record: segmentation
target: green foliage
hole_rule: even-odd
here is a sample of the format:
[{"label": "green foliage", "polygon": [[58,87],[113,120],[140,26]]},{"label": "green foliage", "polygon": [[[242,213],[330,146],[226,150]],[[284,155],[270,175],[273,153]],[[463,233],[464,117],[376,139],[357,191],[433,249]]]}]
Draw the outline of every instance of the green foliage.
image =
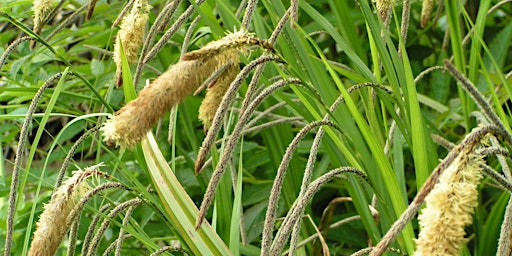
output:
[{"label": "green foliage", "polygon": [[[481,143],[478,150],[493,146],[509,153],[511,78],[512,56],[509,42],[512,37],[512,7],[495,0],[482,0],[475,11],[471,1],[445,0],[441,10],[424,29],[420,27],[421,1],[411,1],[408,23],[403,23],[402,10],[408,1],[400,2],[391,10],[391,23],[383,24],[372,1],[298,1],[298,20],[288,20],[280,31],[279,26],[292,4],[288,1],[247,1],[256,4],[254,11],[235,0],[181,1],[158,31],[152,27],[172,2],[150,0],[151,9],[139,63],[128,63],[123,49],[121,56],[123,88],[115,88],[116,65],[111,56],[119,25],[114,23],[128,1],[97,1],[91,19],[85,19],[87,1],[64,1],[39,34],[32,33],[33,14],[31,1],[7,1],[0,6],[0,53],[6,59],[0,66],[0,135],[2,163],[0,167],[0,246],[14,255],[23,255],[28,252],[37,220],[62,175],[68,177],[78,168],[104,163],[100,170],[110,175],[89,183],[93,186],[117,181],[123,186],[101,191],[90,199],[81,213],[75,236],[71,235],[60,246],[57,255],[76,254],[86,255],[88,236],[100,234],[98,246],[91,254],[114,250],[124,255],[150,254],[168,245],[168,255],[256,255],[279,254],[291,248],[299,255],[320,255],[322,247],[334,255],[348,255],[381,242],[395,222],[402,218],[417,194],[430,184],[431,174],[452,149],[434,135],[458,144],[476,127],[496,123],[468,91],[463,81],[451,72],[445,72],[444,60],[450,60],[461,75],[469,79],[488,102],[490,111],[500,119],[504,128],[499,140]],[[267,62],[255,68],[244,78],[232,104],[226,106],[227,114],[220,117],[221,133],[212,135],[215,142],[208,152],[208,160],[198,175],[193,170],[205,136],[197,114],[204,92],[189,97],[163,116],[150,135],[132,150],[115,148],[107,145],[98,129],[106,120],[172,65],[180,61],[182,54],[199,48],[245,26],[257,38],[270,40],[276,53],[258,49],[242,55],[241,69],[262,55],[279,56],[279,62]],[[498,252],[497,240],[503,243],[503,229],[510,229],[510,177],[507,154],[492,152],[485,155],[488,166],[504,177],[504,183],[491,175],[479,185],[480,202],[474,213],[474,224],[466,229],[469,239],[460,255],[490,255]],[[416,218],[407,220],[393,238],[390,251],[413,254],[419,230]],[[264,89],[286,79],[298,79],[270,93],[241,126],[241,130],[233,132],[247,108]],[[16,197],[12,241],[6,240],[8,230],[9,194]],[[135,198],[144,202],[132,210],[125,209],[115,216],[108,216],[114,207]],[[305,195],[311,184],[325,177],[326,181],[311,199]],[[349,166],[353,171],[327,178],[330,171]],[[208,185],[220,173],[214,194],[205,195]],[[35,106],[32,114],[30,107],[40,89],[46,87]],[[310,124],[322,120],[326,121],[308,132],[302,129]],[[98,231],[103,220],[111,220],[103,235]],[[207,218],[198,229],[195,225],[203,212]],[[212,206],[207,208],[201,201],[214,196]],[[273,196],[277,196],[277,208],[268,207]],[[170,38],[164,38],[173,26],[178,26]],[[227,142],[240,131],[234,146]],[[293,151],[292,140],[303,135]],[[119,248],[114,248],[119,238],[126,236]],[[142,64],[154,46],[155,54]],[[14,45],[23,35],[31,38]],[[408,28],[406,37],[402,33],[402,23]],[[76,13],[77,20],[65,21]],[[107,202],[113,206],[100,211]],[[276,219],[268,219],[274,209]],[[22,125],[29,125],[24,135]],[[275,177],[284,176],[281,184]],[[16,190],[9,189],[14,180]],[[158,48],[159,39],[166,43]],[[275,195],[276,186],[282,193]],[[275,173],[283,167],[285,172]]]}]

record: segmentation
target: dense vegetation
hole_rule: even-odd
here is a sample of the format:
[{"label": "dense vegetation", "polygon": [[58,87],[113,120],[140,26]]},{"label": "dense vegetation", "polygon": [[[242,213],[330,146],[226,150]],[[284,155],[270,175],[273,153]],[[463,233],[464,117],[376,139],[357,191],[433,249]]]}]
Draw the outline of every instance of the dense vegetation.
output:
[{"label": "dense vegetation", "polygon": [[[512,7],[508,0],[445,1],[335,0],[304,1],[154,0],[113,1],[107,0],[32,1],[0,0],[0,140],[2,144],[0,171],[0,246],[6,255],[26,255],[41,238],[47,252],[54,245],[58,255],[152,255],[276,255],[286,252],[301,255],[343,255],[373,253],[433,255],[433,247],[442,245],[426,232],[438,233],[447,244],[446,255],[510,255],[512,222],[512,176],[509,169],[512,132],[510,126]],[[124,115],[140,136],[112,132],[105,123],[117,121]],[[210,93],[210,110],[198,114],[202,100]],[[145,97],[114,114],[139,94]],[[119,32],[135,24],[138,28],[135,33]],[[44,217],[43,210],[58,217]],[[57,241],[50,246],[44,238]]]}]

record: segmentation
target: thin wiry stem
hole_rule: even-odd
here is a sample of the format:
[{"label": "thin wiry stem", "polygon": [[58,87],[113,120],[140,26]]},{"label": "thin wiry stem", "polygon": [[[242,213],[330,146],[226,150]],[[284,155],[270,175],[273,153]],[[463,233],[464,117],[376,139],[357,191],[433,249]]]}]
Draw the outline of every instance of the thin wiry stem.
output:
[{"label": "thin wiry stem", "polygon": [[181,51],[180,56],[182,56],[187,53],[188,49],[188,45],[192,37],[194,30],[198,23],[200,19],[200,16],[197,16],[191,23],[189,27],[188,26],[187,31],[183,40],[182,47]]},{"label": "thin wiry stem", "polygon": [[435,134],[434,134],[430,137],[434,140],[433,141],[440,145],[446,149],[450,150],[454,148],[457,145],[440,136]]},{"label": "thin wiry stem", "polygon": [[149,255],[152,256],[157,256],[169,251],[174,252],[179,252],[183,253],[187,255],[190,255],[187,250],[184,249],[180,247],[172,246],[165,246],[156,251]]},{"label": "thin wiry stem", "polygon": [[81,13],[87,8],[87,5],[84,5],[74,11],[73,14],[72,14],[63,21],[59,23],[59,24],[45,39],[47,42],[59,32],[63,30],[66,27],[75,21],[79,18]]},{"label": "thin wiry stem", "polygon": [[96,4],[98,0],[89,0],[87,5],[87,9],[86,18],[88,20],[92,17]]},{"label": "thin wiry stem", "polygon": [[492,147],[488,147],[477,149],[475,152],[475,154],[483,155],[487,156],[494,155],[500,155],[509,157],[511,156],[510,152],[506,149],[500,146],[490,146]]},{"label": "thin wiry stem", "polygon": [[482,94],[478,90],[474,84],[468,79],[459,71],[457,69],[451,62],[445,60],[444,63],[447,69],[451,74],[462,86],[469,94],[475,101],[479,106],[486,117],[495,125],[502,129],[508,141],[512,141],[512,136],[499,117],[492,109],[492,108],[487,102]]},{"label": "thin wiry stem", "polygon": [[126,14],[132,7],[133,4],[135,0],[129,0],[127,4],[125,6],[121,11],[114,22],[113,23],[111,27],[113,28],[119,25],[123,18]]},{"label": "thin wiry stem", "polygon": [[56,181],[55,188],[59,188],[61,184],[66,171],[72,158],[73,157],[75,152],[81,144],[86,138],[88,138],[91,133],[96,132],[101,126],[101,124],[99,124],[94,127],[88,130],[83,134],[81,135],[79,139],[75,141],[75,142],[71,148],[68,152],[65,159],[64,160],[60,170]]},{"label": "thin wiry stem", "polygon": [[313,129],[320,126],[325,125],[335,128],[337,127],[333,122],[323,121],[315,121],[302,128],[292,141],[287,148],[277,171],[271,191],[263,229],[261,247],[261,255],[269,255],[271,247],[271,244],[274,226],[276,219],[278,202],[281,194],[282,184],[283,183],[287,168],[295,150],[301,140]]},{"label": "thin wiry stem", "polygon": [[81,200],[80,201],[69,215],[68,222],[71,223],[80,216],[83,210],[83,209],[89,200],[98,193],[102,191],[107,189],[114,188],[120,189],[129,190],[124,184],[117,182],[108,182],[100,185],[90,190],[82,196]]},{"label": "thin wiry stem", "polygon": [[[168,0],[165,7],[164,8],[159,14],[155,20],[154,26],[155,24],[156,26],[157,32],[164,32],[165,28],[168,24],[171,18],[174,14],[177,9],[177,8],[181,2],[181,0]],[[154,34],[150,41],[151,42],[153,41],[156,34]],[[158,23],[156,22],[158,19]]]},{"label": "thin wiry stem", "polygon": [[134,198],[134,199],[129,200],[120,204],[110,211],[106,218],[105,218],[93,239],[86,253],[87,256],[92,256],[96,254],[97,248],[101,240],[104,233],[110,224],[111,220],[112,219],[122,211],[127,208],[131,208],[133,206],[137,206],[144,202],[142,200],[138,198]]},{"label": "thin wiry stem", "polygon": [[[263,100],[276,90],[288,84],[299,84],[301,80],[295,79],[290,79],[277,82],[265,89],[249,106],[246,111],[242,113],[228,141],[227,142],[222,155],[210,180],[201,205],[198,219],[196,223],[196,228],[199,227],[212,201],[214,194],[219,183],[231,158],[233,152],[241,133],[243,127],[248,119]],[[216,114],[217,116],[218,110]]]},{"label": "thin wiry stem", "polygon": [[[144,61],[147,54],[152,44],[155,37],[159,30],[163,29],[167,24],[170,18],[176,10],[181,0],[175,0],[166,5],[159,14],[155,20],[149,31],[147,36],[142,46],[142,49],[137,63],[136,70],[134,74],[134,85],[136,85],[139,79],[142,72],[143,67],[146,62]],[[184,22],[188,17],[182,20]],[[173,35],[171,34],[168,39]],[[174,30],[173,34],[176,32]]]},{"label": "thin wiry stem", "polygon": [[[180,58],[186,53],[188,49],[188,45],[192,36],[194,30],[199,20],[200,16],[197,16],[192,22],[188,28],[183,41],[182,45],[182,49],[180,54]],[[177,106],[175,106],[170,110],[169,114],[169,118],[168,133],[167,139],[170,144],[172,144],[174,130],[177,113]],[[196,95],[197,89],[195,93],[194,91],[194,95]],[[178,2],[180,1],[176,1],[174,2]]]},{"label": "thin wiry stem", "polygon": [[[253,113],[258,114],[253,118],[252,118],[250,122],[247,123],[245,127],[252,127],[257,122],[263,118],[267,117],[270,113],[277,109],[287,105],[289,104],[286,102],[280,102],[268,108],[261,112],[256,111]],[[300,102],[300,100],[298,99],[291,100],[295,102]]]},{"label": "thin wiry stem", "polygon": [[[506,159],[503,155],[497,155],[497,158],[499,162],[502,167],[502,171],[507,180],[512,180],[510,169],[508,163]],[[490,140],[492,145],[494,146],[498,146],[500,145],[499,142],[495,136],[490,136]]]},{"label": "thin wiry stem", "polygon": [[[48,79],[39,89],[34,96],[29,107],[22,127],[20,133],[16,152],[14,165],[12,173],[12,178],[9,195],[9,203],[7,219],[7,230],[4,251],[4,255],[8,256],[10,253],[12,244],[14,221],[17,205],[17,192],[19,184],[19,177],[21,170],[22,160],[26,142],[28,138],[29,129],[32,123],[32,117],[35,111],[37,105],[45,90],[57,80],[61,78],[64,72],[59,72]],[[74,73],[68,72],[68,75]]]},{"label": "thin wiry stem", "polygon": [[267,128],[273,126],[280,124],[287,123],[300,127],[304,127],[307,123],[301,122],[305,119],[302,117],[284,117],[273,121],[267,122],[260,125],[255,126],[242,130],[241,134],[244,135]]},{"label": "thin wiry stem", "polygon": [[[410,16],[410,0],[403,0],[402,16],[401,25],[401,37],[402,41],[401,41],[404,46],[404,50],[407,41],[408,31]],[[399,47],[398,54],[401,58],[402,54],[401,52],[402,48],[403,47]]]},{"label": "thin wiry stem", "polygon": [[[375,247],[369,247],[362,249],[352,254],[351,256],[361,256],[366,255],[372,251]],[[396,254],[401,254],[399,255],[407,256],[407,254],[398,249],[394,248],[387,248],[387,251],[392,252]]]},{"label": "thin wiry stem", "polygon": [[193,95],[197,95],[198,94],[207,87],[215,82],[224,72],[229,67],[233,65],[233,63],[229,62],[223,65],[209,76],[196,90],[193,94]]},{"label": "thin wiry stem", "polygon": [[[138,205],[138,204],[134,205],[131,205],[128,209],[123,220],[121,229],[120,229],[116,245],[115,256],[119,256],[121,255],[122,245],[124,241],[125,232],[124,227],[126,227],[131,218],[132,214],[134,210]],[[142,202],[141,200],[140,203]]]},{"label": "thin wiry stem", "polygon": [[247,0],[242,0],[239,5],[236,11],[235,16],[238,18],[240,18],[242,13],[246,8],[245,8],[247,4]]},{"label": "thin wiry stem", "polygon": [[[355,168],[351,167],[341,167],[330,171],[323,175],[318,178],[310,184],[305,192],[302,197],[296,199],[296,203],[294,203],[293,207],[288,213],[284,221],[278,231],[275,239],[272,245],[270,254],[261,254],[264,255],[279,255],[285,246],[287,237],[289,236],[291,232],[293,227],[303,213],[305,208],[309,203],[313,197],[320,189],[324,185],[339,175],[345,173],[353,173],[363,178],[369,183],[369,180],[365,173]],[[272,192],[271,195],[272,198]]]},{"label": "thin wiry stem", "polygon": [[28,36],[24,36],[24,37],[19,38],[14,41],[7,47],[3,53],[0,58],[0,72],[2,68],[11,52],[18,46],[22,43],[22,42],[30,40],[34,40],[36,39]]},{"label": "thin wiry stem", "polygon": [[[507,176],[504,177],[497,172],[492,168],[485,164],[480,165],[481,169],[482,167],[482,172],[485,174],[504,189],[512,192],[512,183],[509,181]],[[475,154],[491,155],[495,155],[503,159],[505,168],[507,168],[506,160],[503,157],[503,155],[509,155],[509,152],[505,149],[498,146],[495,146],[491,148],[487,148],[479,149],[475,150]],[[439,144],[445,148],[450,150],[454,148],[456,145],[441,137],[436,135],[431,136],[435,142]]]},{"label": "thin wiry stem", "polygon": [[479,166],[482,168],[482,172],[503,188],[509,192],[512,193],[512,183],[503,176],[501,175],[488,165],[483,164]]},{"label": "thin wiry stem", "polygon": [[206,160],[209,151],[215,141],[215,139],[221,127],[223,118],[227,110],[228,106],[230,106],[234,98],[236,93],[242,82],[249,74],[255,67],[269,61],[276,61],[280,58],[273,56],[266,56],[264,55],[253,61],[243,68],[231,84],[228,90],[225,94],[216,112],[211,126],[208,131],[200,149],[199,150],[195,166],[195,171],[197,174],[199,170],[201,170],[203,165]]},{"label": "thin wiry stem", "polygon": [[291,0],[290,3],[290,16],[292,21],[291,23],[291,27],[294,28],[295,28],[296,24],[298,21],[298,14],[299,4],[299,0]]},{"label": "thin wiry stem", "polygon": [[[116,248],[119,237],[111,243],[103,253],[103,256],[107,256],[111,254],[112,251]],[[125,240],[132,237],[132,235],[130,234],[124,234],[122,238],[124,240]]]},{"label": "thin wiry stem", "polygon": [[[83,240],[82,246],[82,250],[81,255],[86,255],[87,250],[89,247],[90,243],[92,240],[96,226],[103,214],[111,207],[111,203],[108,203],[104,205],[98,210],[99,214],[95,215],[90,224],[87,232],[86,235]],[[78,223],[79,219],[80,216],[78,216],[76,221],[73,223]]]},{"label": "thin wiry stem", "polygon": [[278,23],[274,29],[271,35],[268,40],[270,44],[274,45],[276,43],[277,39],[281,33],[285,26],[287,21],[288,21],[289,17],[288,13],[291,11],[287,10]]},{"label": "thin wiry stem", "polygon": [[151,49],[144,58],[143,62],[144,64],[146,63],[152,58],[164,47],[167,42],[174,34],[178,29],[182,27],[182,26],[189,17],[194,13],[195,9],[195,5],[200,6],[206,0],[198,0],[194,5],[190,5],[187,9],[173,24],[170,29],[168,29],[164,35],[162,37]]},{"label": "thin wiry stem", "polygon": [[243,18],[242,25],[244,28],[248,29],[250,23],[252,19],[254,11],[258,2],[258,0],[249,0],[246,9],[245,14]]},{"label": "thin wiry stem", "polygon": [[443,66],[432,66],[434,67],[430,67],[424,70],[418,74],[414,80],[415,85],[417,83],[424,78],[424,76],[432,72],[432,71],[439,70],[445,70],[447,69]]},{"label": "thin wiry stem", "polygon": [[[356,216],[352,216],[339,221],[334,223],[329,226],[329,229],[334,229],[341,226],[354,221],[360,220],[362,218],[358,215]],[[314,233],[314,234],[301,241],[297,243],[295,249],[302,247],[318,238],[319,237],[319,233]],[[287,249],[289,250],[284,251],[282,255],[289,255],[291,249]]]},{"label": "thin wiry stem", "polygon": [[[325,131],[324,129],[319,129],[318,133],[316,134],[311,147],[302,182],[298,198],[302,198],[306,192],[308,186],[311,180],[313,174],[313,170],[317,157],[318,150]],[[296,242],[297,242],[300,231],[300,227],[301,225],[302,219],[296,221],[296,223],[293,227],[293,229],[290,241],[290,250],[292,255],[297,246]],[[326,118],[323,119],[327,122]]]},{"label": "thin wiry stem", "polygon": [[512,197],[510,197],[507,206],[505,210],[504,219],[501,226],[500,236],[498,242],[498,247],[496,255],[499,256],[507,256],[511,255],[512,251],[511,236],[512,238]]},{"label": "thin wiry stem", "polygon": [[418,192],[414,199],[397,221],[396,221],[370,254],[370,256],[375,256],[380,255],[388,248],[392,241],[394,241],[401,231],[414,217],[423,203],[426,197],[434,187],[443,171],[456,159],[463,150],[470,152],[485,135],[489,133],[494,133],[499,135],[503,135],[504,131],[496,126],[492,125],[484,126],[473,129],[464,139],[461,143],[454,148],[449,153],[433,171],[432,173]]},{"label": "thin wiry stem", "polygon": [[74,256],[75,252],[77,236],[79,224],[79,220],[73,222],[70,228],[68,241],[67,256]]}]

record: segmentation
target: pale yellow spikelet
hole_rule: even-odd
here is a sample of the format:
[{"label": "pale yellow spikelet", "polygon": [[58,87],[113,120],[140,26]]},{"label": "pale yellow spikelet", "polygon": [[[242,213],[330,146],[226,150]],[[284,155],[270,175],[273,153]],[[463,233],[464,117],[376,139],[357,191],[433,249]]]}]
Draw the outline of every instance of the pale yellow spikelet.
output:
[{"label": "pale yellow spikelet", "polygon": [[34,0],[33,4],[34,18],[34,24],[33,31],[37,34],[41,33],[42,26],[44,26],[45,19],[46,19],[48,14],[52,11],[53,0]]},{"label": "pale yellow spikelet", "polygon": [[426,199],[426,208],[423,210],[418,218],[421,231],[416,241],[417,249],[414,255],[419,256],[441,256],[458,255],[461,248],[466,241],[464,227],[472,223],[472,215],[478,204],[478,192],[477,188],[482,177],[480,164],[484,162],[481,156],[477,156],[470,152],[463,151],[441,175],[439,181]]},{"label": "pale yellow spikelet", "polygon": [[68,229],[68,219],[69,215],[83,194],[90,188],[85,179],[91,176],[95,176],[102,173],[97,168],[102,164],[90,167],[85,170],[76,171],[67,181],[53,192],[50,202],[44,205],[44,210],[40,216],[30,249],[28,255],[31,256],[53,256],[57,250]]},{"label": "pale yellow spikelet", "polygon": [[122,72],[121,47],[122,46],[126,58],[129,63],[135,63],[138,58],[138,52],[141,45],[142,45],[144,32],[148,21],[149,11],[151,8],[147,0],[135,0],[135,1],[131,10],[123,19],[121,23],[119,32],[118,32],[114,46],[113,58],[116,65],[116,84],[118,87],[123,84],[121,78]]},{"label": "pale yellow spikelet", "polygon": [[388,19],[391,11],[393,7],[394,7],[396,3],[395,0],[374,0],[375,4],[376,2],[376,7],[378,12],[381,19],[384,23],[388,23]]},{"label": "pale yellow spikelet", "polygon": [[435,2],[435,0],[423,0],[422,4],[421,17],[421,27],[424,28],[427,24],[430,18]]},{"label": "pale yellow spikelet", "polygon": [[233,61],[213,84],[213,85],[209,87],[199,109],[199,119],[203,122],[205,134],[207,132],[212,123],[212,121],[223,97],[230,85],[236,77],[240,70],[237,59],[234,59]]}]

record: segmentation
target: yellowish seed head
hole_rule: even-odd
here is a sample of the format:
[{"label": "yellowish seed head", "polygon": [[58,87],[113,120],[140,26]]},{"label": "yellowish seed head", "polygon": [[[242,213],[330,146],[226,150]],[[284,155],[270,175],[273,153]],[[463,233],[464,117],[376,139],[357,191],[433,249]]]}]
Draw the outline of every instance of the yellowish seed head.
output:
[{"label": "yellowish seed head", "polygon": [[421,20],[421,27],[424,28],[427,24],[430,18],[435,2],[435,0],[424,0],[422,1]]},{"label": "yellowish seed head", "polygon": [[[141,91],[136,99],[130,102],[122,108],[112,117],[107,121],[101,129],[105,136],[104,140],[110,145],[120,146],[126,148],[131,148],[135,146],[161,117],[174,106],[191,94],[212,74],[228,62],[238,67],[239,59],[239,53],[248,51],[253,45],[262,45],[262,47],[270,47],[246,32],[238,31],[219,40],[208,44],[199,50],[185,54],[179,62],[173,65],[148,86]],[[226,84],[229,78],[220,78],[219,83]],[[204,121],[211,118],[204,115]],[[228,76],[232,77],[233,73]]]},{"label": "yellowish seed head", "polygon": [[211,125],[216,112],[221,102],[224,95],[228,89],[230,85],[236,77],[240,70],[238,65],[238,61],[237,61],[230,64],[217,80],[209,87],[199,109],[199,118],[202,122],[204,126],[205,134]]},{"label": "yellowish seed head", "polygon": [[41,31],[42,27],[44,24],[45,20],[52,9],[53,1],[51,0],[34,0],[33,4],[34,18],[34,26],[33,31],[38,35]]},{"label": "yellowish seed head", "polygon": [[90,189],[89,185],[85,181],[86,177],[94,176],[101,173],[97,168],[101,165],[97,165],[86,169],[77,171],[62,185],[53,192],[50,202],[44,205],[44,209],[37,224],[37,226],[28,255],[31,256],[53,256],[57,250],[68,229],[68,219],[69,215],[82,195]]},{"label": "yellowish seed head", "polygon": [[464,227],[472,223],[472,215],[478,204],[478,192],[477,187],[482,177],[480,165],[483,161],[482,157],[468,152],[462,152],[443,173],[440,177],[438,182],[426,199],[426,207],[421,213],[418,218],[421,231],[416,241],[417,249],[414,255],[419,256],[454,255],[458,255],[462,246],[466,241]]},{"label": "yellowish seed head", "polygon": [[123,19],[121,23],[119,32],[118,32],[114,46],[113,58],[116,65],[116,85],[120,86],[122,84],[121,77],[122,62],[121,55],[121,46],[128,62],[131,63],[135,63],[138,58],[138,52],[141,45],[142,45],[145,28],[147,24],[149,12],[151,7],[146,0],[136,0],[130,12]]}]

